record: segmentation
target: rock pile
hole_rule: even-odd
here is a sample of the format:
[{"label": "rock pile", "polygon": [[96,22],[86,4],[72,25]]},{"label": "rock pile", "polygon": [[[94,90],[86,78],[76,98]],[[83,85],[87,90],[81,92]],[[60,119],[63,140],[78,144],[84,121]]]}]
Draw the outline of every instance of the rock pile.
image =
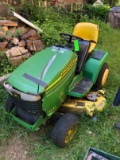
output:
[{"label": "rock pile", "polygon": [[29,57],[30,57],[33,52],[37,52],[43,49],[45,46],[44,42],[42,41],[40,36],[35,29],[33,29],[29,27],[24,24],[19,24],[16,22],[9,20],[0,20],[0,51],[6,52],[5,53],[10,63],[11,64],[18,65],[22,62]]}]

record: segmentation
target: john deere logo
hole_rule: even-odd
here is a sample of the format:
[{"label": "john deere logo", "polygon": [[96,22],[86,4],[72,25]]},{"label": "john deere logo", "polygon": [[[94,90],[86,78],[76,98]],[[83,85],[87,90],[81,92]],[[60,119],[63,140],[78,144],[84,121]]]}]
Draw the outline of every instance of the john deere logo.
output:
[{"label": "john deere logo", "polygon": [[70,72],[69,71],[73,66],[77,60],[77,58],[75,58],[63,72],[62,72],[60,77],[62,78],[63,77],[68,73],[66,72]]}]

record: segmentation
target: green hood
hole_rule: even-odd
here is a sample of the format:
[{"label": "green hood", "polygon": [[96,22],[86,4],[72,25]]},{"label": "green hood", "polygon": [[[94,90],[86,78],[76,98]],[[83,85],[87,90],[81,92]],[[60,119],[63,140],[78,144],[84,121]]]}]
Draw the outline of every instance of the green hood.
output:
[{"label": "green hood", "polygon": [[73,52],[67,49],[53,46],[45,49],[31,57],[17,68],[10,76],[8,80],[8,81],[12,86],[21,91],[27,93],[38,94],[44,92],[47,87],[48,87],[56,81],[60,76],[62,72],[70,63],[76,56],[75,55]]}]

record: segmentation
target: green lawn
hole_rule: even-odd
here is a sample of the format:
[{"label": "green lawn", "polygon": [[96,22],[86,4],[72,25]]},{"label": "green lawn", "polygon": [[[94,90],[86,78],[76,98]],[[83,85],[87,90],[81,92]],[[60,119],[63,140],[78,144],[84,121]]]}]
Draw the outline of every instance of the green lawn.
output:
[{"label": "green lawn", "polygon": [[[6,99],[7,95],[2,86],[0,86],[0,145],[0,160],[9,160],[11,156],[15,156],[17,148],[25,153],[25,160],[29,159],[36,160],[83,160],[84,157],[89,146],[90,147],[100,149],[115,155],[120,156],[120,131],[113,129],[114,122],[120,122],[120,107],[113,107],[112,104],[117,91],[120,84],[120,29],[112,29],[105,24],[100,26],[100,30],[99,41],[96,47],[108,52],[109,54],[108,65],[109,63],[109,77],[106,86],[105,85],[106,92],[105,96],[107,100],[107,105],[105,109],[102,113],[97,113],[97,122],[94,122],[90,117],[86,116],[80,116],[80,125],[77,133],[75,137],[71,143],[65,148],[61,149],[52,144],[50,137],[50,131],[53,125],[40,127],[40,131],[32,132],[15,123],[4,110],[4,103]],[[16,143],[16,149],[11,150],[15,153],[9,152],[12,148]],[[25,150],[22,149],[23,146]],[[21,144],[21,149],[20,147]]]}]

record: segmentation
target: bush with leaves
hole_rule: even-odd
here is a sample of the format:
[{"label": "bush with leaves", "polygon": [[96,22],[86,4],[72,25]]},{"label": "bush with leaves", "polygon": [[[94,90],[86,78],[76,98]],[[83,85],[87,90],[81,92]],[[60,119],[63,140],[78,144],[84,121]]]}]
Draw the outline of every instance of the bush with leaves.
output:
[{"label": "bush with leaves", "polygon": [[35,2],[32,4],[26,0],[25,0],[23,4],[21,4],[19,9],[21,13],[21,15],[27,19],[31,20],[30,21],[34,20],[35,21],[39,21],[39,23],[43,23],[44,19],[44,12],[45,8],[41,6],[40,7],[37,1],[33,1]]},{"label": "bush with leaves", "polygon": [[[59,40],[60,40],[60,36],[59,35],[61,32],[66,33],[72,33],[73,29],[73,27],[75,24],[76,23],[74,18],[73,18],[72,14],[68,13],[70,14],[64,14],[63,12],[57,11],[57,13],[54,9],[48,8],[45,15],[45,20],[43,24],[39,26],[41,27],[39,28],[42,28],[44,32],[43,31],[42,37],[44,41],[45,41],[47,45],[49,45],[53,44],[57,42],[56,39]],[[50,14],[51,13],[53,14]]]},{"label": "bush with leaves", "polygon": [[[48,46],[53,44],[57,42],[56,41],[55,39],[61,40],[60,39],[59,33],[63,32],[68,33],[72,33],[73,27],[75,25],[76,21],[76,19],[75,19],[73,14],[71,13],[65,13],[65,10],[63,9],[56,8],[50,7],[46,7],[48,8],[42,8],[43,12],[42,13],[43,16],[41,20],[40,16],[38,20],[37,17],[33,16],[35,13],[31,16],[29,17],[29,21],[30,20],[37,26],[43,30],[43,33],[39,33],[42,35],[42,38]],[[41,7],[38,8],[41,9]]]},{"label": "bush with leaves", "polygon": [[25,17],[25,18],[29,20],[37,26],[43,30],[42,37],[46,44],[47,45],[51,45],[57,42],[56,41],[55,39],[60,39],[59,33],[62,32],[70,33],[72,32],[72,28],[76,22],[74,15],[68,12],[66,14],[66,10],[64,8],[50,7],[45,7],[42,5],[38,5],[38,0],[36,0],[33,5],[32,5],[26,1],[25,2],[21,7],[20,9],[21,13],[21,15]]},{"label": "bush with leaves", "polygon": [[107,19],[110,8],[111,7],[107,5],[99,6],[95,7],[89,4],[85,4],[87,5],[84,5],[83,10],[84,8],[87,12],[87,16],[88,14],[89,18],[95,17],[103,21],[106,21]]},{"label": "bush with leaves", "polygon": [[0,76],[2,76],[11,72],[17,67],[10,64],[9,63],[7,58],[5,57],[3,57],[1,62],[0,65]]},{"label": "bush with leaves", "polygon": [[120,5],[120,1],[118,0],[103,0],[104,5],[105,4],[109,4],[111,6]]},{"label": "bush with leaves", "polygon": [[[118,0],[100,0],[105,4],[107,4],[111,6],[120,5],[120,1]],[[92,4],[97,1],[95,0],[88,0],[87,3]]]}]

